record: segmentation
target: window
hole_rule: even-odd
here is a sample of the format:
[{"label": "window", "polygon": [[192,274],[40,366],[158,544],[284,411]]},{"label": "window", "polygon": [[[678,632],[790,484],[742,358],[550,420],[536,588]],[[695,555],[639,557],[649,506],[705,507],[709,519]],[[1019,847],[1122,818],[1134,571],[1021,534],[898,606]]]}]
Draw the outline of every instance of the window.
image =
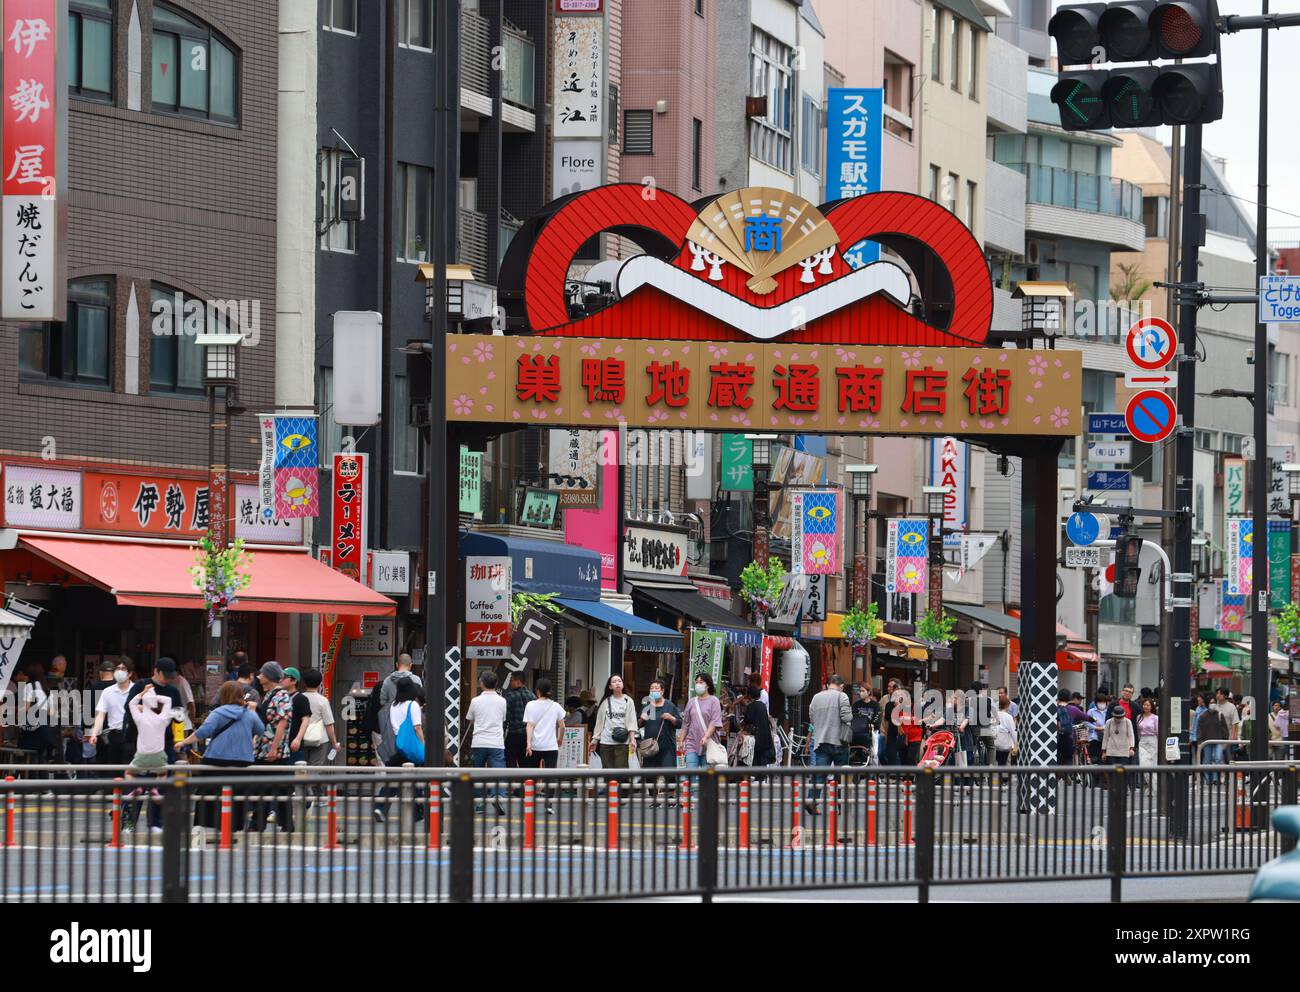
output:
[{"label": "window", "polygon": [[340,196],[341,166],[345,158],[352,157],[340,149],[322,148],[318,155],[319,187],[321,201],[319,210],[320,222],[320,246],[321,250],[352,252],[356,251],[356,234],[357,222],[340,220]]},{"label": "window", "polygon": [[970,55],[967,74],[967,87],[969,99],[979,101],[978,57],[980,34],[972,24],[969,29],[970,37]]},{"label": "window", "polygon": [[752,34],[750,95],[767,97],[767,111],[763,118],[750,120],[750,155],[791,175],[794,171],[792,126],[794,90],[792,49],[761,30],[754,29]]},{"label": "window", "polygon": [[977,183],[968,180],[966,184],[967,192],[967,212],[966,223],[968,228],[973,232],[976,225],[976,199]]},{"label": "window", "polygon": [[608,91],[607,121],[609,122],[608,135],[608,145],[617,146],[619,142],[619,86],[615,84],[610,84]]},{"label": "window", "polygon": [[950,35],[949,42],[951,47],[950,56],[951,62],[950,85],[953,90],[960,92],[961,82],[961,20],[955,16],[950,16]]},{"label": "window", "polygon": [[[400,19],[398,25],[398,42],[401,47],[415,48],[428,51],[432,51],[431,28],[432,23],[430,0],[400,0]],[[355,32],[355,0],[351,0],[352,11],[351,15],[352,31]]]},{"label": "window", "polygon": [[822,126],[822,107],[806,94],[802,98],[800,123],[801,143],[801,160],[804,169],[816,176],[821,176],[823,172],[823,164],[821,132]]},{"label": "window", "polygon": [[1074,301],[1075,305],[1082,301],[1098,301],[1098,270],[1096,266],[1071,262],[1066,264],[1066,279],[1071,285],[1074,295]]},{"label": "window", "polygon": [[107,278],[72,281],[68,287],[66,319],[63,323],[45,323],[23,327],[20,333],[19,362],[21,372],[27,376],[106,386],[109,382],[109,358],[111,346],[112,309],[111,283]]},{"label": "window", "polygon": [[630,155],[653,155],[653,110],[625,110],[624,117],[623,153]]},{"label": "window", "polygon": [[1165,197],[1143,197],[1142,201],[1143,219],[1146,237],[1153,239],[1165,239],[1168,235],[1168,210],[1169,200]]},{"label": "window", "polygon": [[929,198],[934,202],[939,203],[941,170],[938,166],[930,165],[930,187]]},{"label": "window", "polygon": [[392,443],[393,472],[407,474],[423,474],[423,446],[419,430],[410,424],[410,391],[407,376],[395,376],[393,380],[392,401],[393,406],[390,415]]},{"label": "window", "polygon": [[414,262],[428,262],[432,234],[432,214],[431,197],[433,174],[430,168],[400,162],[395,176],[394,203],[396,225],[394,250],[399,260]]},{"label": "window", "polygon": [[704,15],[704,0],[694,0],[694,7],[696,15],[703,17]]},{"label": "window", "polygon": [[930,72],[931,78],[937,83],[942,82],[941,63],[941,13],[937,6],[931,6],[931,24],[930,28],[931,44],[930,59],[931,63]]},{"label": "window", "polygon": [[1290,406],[1289,387],[1290,355],[1269,348],[1270,375],[1273,402],[1277,405]]},{"label": "window", "polygon": [[203,390],[203,371],[202,348],[195,343],[197,335],[216,330],[214,316],[203,301],[166,286],[156,284],[151,287],[149,323],[150,335],[150,387],[153,392],[197,393]]},{"label": "window", "polygon": [[83,97],[109,99],[112,93],[112,8],[110,0],[72,0],[69,8],[68,31],[68,74],[69,88],[72,93]]},{"label": "window", "polygon": [[1077,143],[1069,143],[1069,168],[1073,171],[1095,174],[1099,173],[1099,150],[1096,146]]},{"label": "window", "polygon": [[502,35],[505,59],[502,87],[502,99],[531,110],[535,105],[535,46],[529,38],[506,29]]},{"label": "window", "polygon": [[343,450],[343,429],[335,420],[333,409],[333,368],[321,368],[317,381],[319,394],[317,407],[320,411],[319,434],[320,469],[330,470],[332,466],[332,454]]},{"label": "window", "polygon": [[702,123],[699,119],[692,119],[692,189],[701,190]]},{"label": "window", "polygon": [[205,25],[159,3],[153,10],[153,106],[155,110],[233,123],[237,118],[237,95],[238,61],[234,48],[222,40]]},{"label": "window", "polygon": [[954,173],[949,173],[945,182],[942,192],[942,197],[944,205],[955,215],[957,213],[960,185],[959,177]]},{"label": "window", "polygon": [[[913,135],[911,127],[914,79],[914,65],[886,50],[884,57],[882,80],[883,88],[883,102],[886,108],[884,123],[884,129],[910,141]],[[897,114],[891,114],[888,110],[894,110]]]},{"label": "window", "polygon": [[357,31],[357,0],[322,0],[323,8],[323,21],[322,25],[325,30],[355,35]]}]

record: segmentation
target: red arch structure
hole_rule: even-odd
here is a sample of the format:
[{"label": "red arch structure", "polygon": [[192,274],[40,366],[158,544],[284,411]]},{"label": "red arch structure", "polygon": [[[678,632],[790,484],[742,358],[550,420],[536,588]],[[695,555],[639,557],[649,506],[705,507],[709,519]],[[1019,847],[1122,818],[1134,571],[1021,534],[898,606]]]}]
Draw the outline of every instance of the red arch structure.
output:
[{"label": "red arch structure", "polygon": [[[509,252],[526,254],[522,287],[509,285],[509,265],[503,273],[502,294],[522,297],[530,332],[549,336],[697,340],[746,340],[746,333],[651,284],[643,286],[601,312],[574,321],[569,317],[564,288],[569,267],[581,246],[602,231],[647,232],[679,249],[671,264],[690,272],[691,257],[685,236],[700,211],[672,193],[631,184],[614,184],[575,195],[558,208],[531,238],[516,238]],[[951,299],[923,301],[951,306],[945,328],[928,323],[881,294],[851,299],[844,306],[780,337],[785,341],[807,343],[944,346],[977,346],[986,342],[993,311],[992,287],[982,250],[970,231],[951,213],[928,199],[910,193],[881,192],[835,203],[823,212],[839,238],[831,282],[853,272],[842,255],[863,239],[875,238],[889,244],[910,243],[928,256],[939,275],[929,285],[951,290]],[[796,303],[808,287],[800,283],[798,269],[788,269],[777,277],[778,289],[764,297],[753,293],[744,285],[744,274],[729,266],[719,289],[755,306],[767,309]]]}]

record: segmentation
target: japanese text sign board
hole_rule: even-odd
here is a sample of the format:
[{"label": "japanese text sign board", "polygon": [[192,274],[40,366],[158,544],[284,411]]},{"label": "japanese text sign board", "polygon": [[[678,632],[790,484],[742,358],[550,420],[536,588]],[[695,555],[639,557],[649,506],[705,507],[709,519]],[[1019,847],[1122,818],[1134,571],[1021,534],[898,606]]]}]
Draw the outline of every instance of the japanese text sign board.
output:
[{"label": "japanese text sign board", "polygon": [[313,415],[266,414],[259,417],[262,459],[259,468],[260,513],[266,520],[315,517],[319,514],[317,418]]},{"label": "japanese text sign board", "polygon": [[366,559],[368,512],[368,455],[363,453],[336,453],[333,457],[333,514],[331,524],[332,565],[334,569],[364,584],[363,568]]},{"label": "japanese text sign board", "polygon": [[691,633],[690,679],[693,681],[696,676],[702,673],[709,675],[715,686],[721,683],[726,637],[725,632],[696,628],[692,628]]},{"label": "japanese text sign board", "polygon": [[[848,199],[879,191],[881,187],[883,144],[883,90],[879,88],[830,88],[827,93],[827,147],[826,164],[827,200]],[[850,248],[845,254],[846,261],[855,268],[880,260],[880,246],[876,241],[866,240]]]},{"label": "japanese text sign board", "polygon": [[460,513],[469,514],[478,519],[482,516],[482,473],[483,453],[471,451],[463,445],[460,450],[460,468],[458,494],[458,508]]},{"label": "japanese text sign board", "polygon": [[1224,569],[1227,592],[1232,595],[1249,595],[1252,589],[1253,569],[1253,520],[1247,517],[1228,519]]},{"label": "japanese text sign board", "polygon": [[863,346],[849,350],[814,344],[750,344],[659,341],[590,342],[560,337],[449,335],[447,413],[450,422],[499,422],[522,426],[611,426],[756,430],[846,434],[862,433],[1075,436],[1080,428],[1082,352],[991,349]]},{"label": "japanese text sign board", "polygon": [[840,523],[843,517],[841,506],[842,494],[838,489],[795,491],[791,497],[792,512],[791,521],[791,557],[793,571],[797,574],[818,575],[837,574],[841,571],[841,534]]},{"label": "japanese text sign board", "polygon": [[804,621],[810,623],[816,623],[825,621],[827,616],[826,601],[826,586],[827,578],[825,574],[814,573],[806,576],[807,582],[807,591],[804,598],[802,616]]},{"label": "japanese text sign board", "polygon": [[592,508],[599,505],[599,482],[598,461],[602,447],[600,432],[569,429],[549,431],[549,488],[559,493],[559,509]]},{"label": "japanese text sign board", "polygon": [[526,609],[521,614],[519,623],[514,627],[511,646],[511,658],[506,667],[512,672],[521,672],[530,667],[535,669],[542,664],[551,645],[554,630],[557,625],[553,618],[534,609]]},{"label": "japanese text sign board", "polygon": [[77,471],[53,469],[40,466],[6,463],[3,470],[4,492],[4,524],[9,527],[30,527],[44,529],[81,529],[83,516],[83,495],[82,474]]},{"label": "japanese text sign board", "polygon": [[65,318],[64,257],[61,235],[65,164],[67,96],[66,68],[59,52],[66,47],[59,33],[66,29],[66,5],[52,0],[5,0],[2,21],[4,99],[0,111],[0,174],[3,178],[3,220],[0,224],[0,317],[7,319],[61,321]]},{"label": "japanese text sign board", "polygon": [[369,573],[372,587],[375,591],[388,594],[403,595],[409,594],[411,577],[410,551],[372,551],[369,557],[370,561]]},{"label": "japanese text sign board", "polygon": [[887,594],[913,594],[926,593],[928,589],[928,559],[929,523],[927,519],[900,519],[888,520],[885,577]]},{"label": "japanese text sign board", "polygon": [[303,518],[283,519],[276,517],[266,521],[259,513],[260,504],[258,486],[251,484],[235,484],[234,489],[234,499],[233,516],[235,524],[234,537],[250,543],[262,543],[299,545],[303,543]]},{"label": "japanese text sign board", "polygon": [[1289,479],[1284,466],[1295,461],[1295,447],[1291,445],[1270,445],[1268,447],[1268,456],[1270,460],[1270,478],[1267,504],[1267,513],[1271,516],[1278,516],[1291,519],[1291,505],[1289,495]]},{"label": "japanese text sign board", "polygon": [[945,488],[943,527],[947,529],[966,530],[968,525],[968,485],[969,445],[952,437],[942,437],[930,441],[930,473],[931,485]]},{"label": "japanese text sign board", "polygon": [[1258,319],[1260,323],[1300,323],[1300,275],[1269,275],[1260,278],[1258,308],[1259,312]]},{"label": "japanese text sign board", "polygon": [[1102,549],[1098,547],[1067,547],[1065,551],[1065,563],[1067,567],[1078,568],[1086,567],[1099,568],[1102,564]]},{"label": "japanese text sign board", "polygon": [[199,537],[208,531],[210,520],[210,486],[207,480],[178,479],[147,475],[127,475],[85,472],[83,482],[86,498],[85,525],[86,529],[181,537]]},{"label": "japanese text sign board", "polygon": [[752,442],[742,434],[727,434],[722,437],[721,448],[721,474],[719,489],[726,491],[753,491],[753,465]]},{"label": "japanese text sign board", "polygon": [[1087,421],[1087,433],[1092,434],[1123,435],[1128,432],[1123,413],[1089,413]]},{"label": "japanese text sign board", "polygon": [[1115,491],[1128,492],[1131,487],[1132,473],[1128,471],[1114,470],[1100,470],[1087,472],[1087,490],[1094,492],[1106,492]]},{"label": "japanese text sign board", "polygon": [[1087,463],[1130,464],[1132,456],[1132,447],[1131,442],[1124,441],[1108,442],[1100,442],[1088,441],[1087,446]]},{"label": "japanese text sign board", "polygon": [[362,621],[361,637],[351,640],[349,646],[349,654],[353,657],[382,658],[394,659],[396,651],[395,621],[391,618],[367,618]]},{"label": "japanese text sign board", "polygon": [[604,35],[604,19],[581,16],[557,16],[554,20],[552,60],[554,82],[553,101],[553,137],[558,139],[569,138],[599,138],[603,135],[606,93]]},{"label": "japanese text sign board", "polygon": [[1224,489],[1225,515],[1230,516],[1240,515],[1246,513],[1246,482],[1247,476],[1245,459],[1225,456],[1224,463]]},{"label": "japanese text sign board", "polygon": [[640,526],[627,526],[624,531],[623,546],[623,562],[625,571],[670,576],[686,576],[688,568],[688,540],[686,532]]},{"label": "japanese text sign board", "polygon": [[1290,600],[1290,552],[1291,548],[1290,521],[1269,520],[1268,526],[1269,587],[1270,591],[1270,609],[1282,609]]},{"label": "japanese text sign board", "polygon": [[508,556],[474,556],[466,558],[465,615],[464,636],[467,656],[471,658],[509,658],[512,641],[511,602],[512,592],[512,559]]}]

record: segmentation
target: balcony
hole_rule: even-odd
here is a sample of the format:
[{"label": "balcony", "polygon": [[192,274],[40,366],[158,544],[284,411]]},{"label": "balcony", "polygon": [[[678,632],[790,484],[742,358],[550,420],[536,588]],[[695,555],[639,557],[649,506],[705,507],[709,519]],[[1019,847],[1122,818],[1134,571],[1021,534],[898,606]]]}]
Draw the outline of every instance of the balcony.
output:
[{"label": "balcony", "polygon": [[1012,163],[1007,166],[1026,176],[1026,227],[1028,231],[1103,243],[1115,250],[1142,251],[1145,243],[1145,230],[1142,218],[1142,193],[1139,186],[1108,176],[1024,163]]},{"label": "balcony", "polygon": [[490,28],[487,19],[472,11],[462,9],[461,14],[459,67],[460,73],[460,107],[484,117],[491,117],[493,112],[490,83],[492,55],[490,45]]}]

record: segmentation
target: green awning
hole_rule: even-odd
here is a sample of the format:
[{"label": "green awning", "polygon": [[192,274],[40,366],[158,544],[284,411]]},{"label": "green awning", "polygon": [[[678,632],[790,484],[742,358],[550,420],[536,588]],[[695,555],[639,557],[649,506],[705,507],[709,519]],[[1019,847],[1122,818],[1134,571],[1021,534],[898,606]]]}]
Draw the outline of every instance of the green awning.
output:
[{"label": "green awning", "polygon": [[1249,671],[1251,667],[1251,658],[1250,653],[1235,645],[1220,641],[1211,641],[1212,648],[1210,656],[1210,660],[1227,668],[1237,671]]}]

